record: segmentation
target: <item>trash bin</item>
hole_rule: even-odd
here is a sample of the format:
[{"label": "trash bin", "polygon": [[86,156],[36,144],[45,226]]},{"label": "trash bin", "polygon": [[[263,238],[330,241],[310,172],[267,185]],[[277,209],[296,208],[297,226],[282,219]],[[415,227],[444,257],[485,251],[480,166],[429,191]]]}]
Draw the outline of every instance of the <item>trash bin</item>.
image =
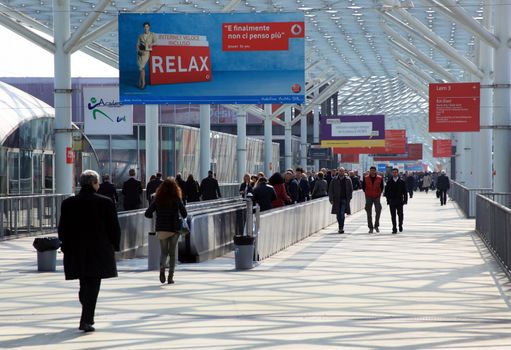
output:
[{"label": "trash bin", "polygon": [[159,239],[156,236],[155,232],[149,232],[148,241],[148,271],[155,271],[160,269],[160,256],[161,252],[160,243]]},{"label": "trash bin", "polygon": [[34,239],[33,245],[37,252],[37,259],[38,271],[45,272],[56,271],[56,262],[57,250],[61,245],[61,241],[56,237],[43,237]]},{"label": "trash bin", "polygon": [[237,235],[234,238],[235,265],[236,270],[249,269],[253,268],[254,243],[254,237]]}]

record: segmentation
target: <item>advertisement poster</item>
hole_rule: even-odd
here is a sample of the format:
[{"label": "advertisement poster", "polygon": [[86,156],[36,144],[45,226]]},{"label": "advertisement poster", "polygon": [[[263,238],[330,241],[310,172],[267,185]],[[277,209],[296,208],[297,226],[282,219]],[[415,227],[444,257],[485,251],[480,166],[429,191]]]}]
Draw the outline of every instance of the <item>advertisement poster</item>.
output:
[{"label": "advertisement poster", "polygon": [[234,104],[304,103],[305,88],[304,61],[304,13],[203,13],[119,14],[119,50],[120,98],[123,103],[140,104]]},{"label": "advertisement poster", "polygon": [[451,157],[452,155],[452,140],[448,139],[443,139],[441,140],[433,140],[433,157],[437,158],[446,157]]},{"label": "advertisement poster", "polygon": [[83,87],[83,94],[84,124],[84,131],[86,135],[133,135],[133,106],[120,104],[119,99],[119,92],[117,87]]},{"label": "advertisement poster", "polygon": [[404,154],[381,156],[376,155],[372,158],[375,162],[388,161],[411,161],[422,160],[423,154],[423,144],[408,143],[406,149],[407,147],[407,152]]},{"label": "advertisement poster", "polygon": [[429,132],[476,132],[480,131],[480,83],[448,83],[444,84],[429,84]]},{"label": "advertisement poster", "polygon": [[354,147],[334,148],[334,154],[397,154],[401,154],[406,153],[406,145],[407,141],[406,134],[406,130],[398,130],[390,129],[385,131],[385,147]]},{"label": "advertisement poster", "polygon": [[343,148],[350,147],[385,147],[385,115],[369,115],[353,116],[349,116],[322,116],[320,119],[320,138],[322,147],[339,147]]}]

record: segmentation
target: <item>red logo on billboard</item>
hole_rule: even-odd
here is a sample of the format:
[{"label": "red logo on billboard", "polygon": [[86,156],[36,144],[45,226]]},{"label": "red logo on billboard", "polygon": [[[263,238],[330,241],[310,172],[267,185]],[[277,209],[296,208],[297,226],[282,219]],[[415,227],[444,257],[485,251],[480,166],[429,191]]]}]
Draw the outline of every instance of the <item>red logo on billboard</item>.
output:
[{"label": "red logo on billboard", "polygon": [[301,91],[301,87],[300,84],[293,84],[292,86],[292,90],[294,93],[298,93]]},{"label": "red logo on billboard", "polygon": [[74,155],[73,151],[71,147],[67,147],[66,150],[66,164],[73,164]]}]

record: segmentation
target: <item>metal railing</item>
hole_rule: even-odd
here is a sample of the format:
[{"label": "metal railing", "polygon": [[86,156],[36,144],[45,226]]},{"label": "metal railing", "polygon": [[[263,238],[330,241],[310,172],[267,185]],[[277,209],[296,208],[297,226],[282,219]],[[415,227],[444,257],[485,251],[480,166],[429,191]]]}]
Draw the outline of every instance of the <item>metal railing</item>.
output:
[{"label": "metal railing", "polygon": [[[507,275],[511,278],[511,210],[510,206],[511,198],[511,193],[489,193],[481,195],[477,195],[476,204],[477,208],[476,213],[476,230],[489,249],[506,271]],[[502,204],[507,202],[507,205]]]},{"label": "metal railing", "polygon": [[459,183],[451,180],[450,183],[450,188],[448,192],[449,197],[456,202],[463,212],[467,218],[472,218],[476,217],[476,196],[479,194],[483,194],[492,192],[492,189],[486,188],[468,188]]},{"label": "metal railing", "polygon": [[[260,214],[259,223],[259,231],[257,235],[256,257],[260,260],[265,259],[278,252],[308,237],[318,231],[336,222],[336,216],[331,214],[331,207],[328,197],[324,197],[310,201],[267,211]],[[352,214],[365,208],[365,194],[360,190],[353,193],[353,197],[350,203],[350,207]]]},{"label": "metal railing", "polygon": [[21,236],[40,234],[55,231],[58,225],[58,221],[62,201],[70,196],[69,194],[49,194],[45,195],[36,195],[20,196],[0,197],[0,239],[13,238]]}]

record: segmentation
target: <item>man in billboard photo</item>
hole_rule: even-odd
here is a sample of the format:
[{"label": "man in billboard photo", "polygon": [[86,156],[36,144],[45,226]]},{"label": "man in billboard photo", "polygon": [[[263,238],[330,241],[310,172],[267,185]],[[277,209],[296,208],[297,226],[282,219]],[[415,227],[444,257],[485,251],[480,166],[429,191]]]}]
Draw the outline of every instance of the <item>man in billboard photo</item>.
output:
[{"label": "man in billboard photo", "polygon": [[152,47],[156,42],[156,38],[154,34],[150,30],[150,23],[146,21],[143,25],[144,29],[144,33],[139,35],[137,42],[137,61],[139,72],[139,77],[138,86],[140,89],[144,89],[146,85],[145,80],[145,67],[150,57],[150,53],[152,49]]}]

